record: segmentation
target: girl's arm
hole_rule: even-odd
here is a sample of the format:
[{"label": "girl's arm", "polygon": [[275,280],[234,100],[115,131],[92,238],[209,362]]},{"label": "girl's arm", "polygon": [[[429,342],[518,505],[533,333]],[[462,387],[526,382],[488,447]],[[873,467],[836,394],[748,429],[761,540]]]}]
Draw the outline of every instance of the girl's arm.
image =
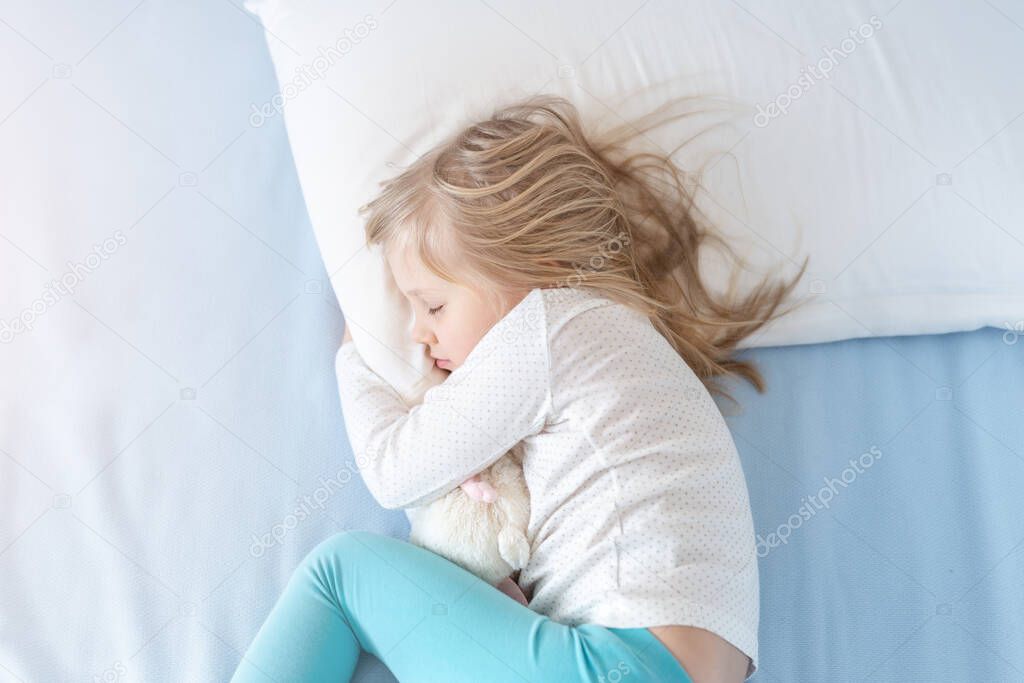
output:
[{"label": "girl's arm", "polygon": [[[488,483],[481,480],[479,474],[475,474],[465,481],[460,484],[467,495],[476,500],[489,503],[495,501],[497,497],[497,492]],[[343,339],[343,343],[353,340],[352,339],[349,328],[346,323]]]},{"label": "girl's arm", "polygon": [[493,328],[444,382],[427,390],[421,404],[410,409],[397,392],[365,364],[350,338],[341,345],[336,360],[339,390],[346,428],[364,482],[382,507],[395,509],[421,506],[442,497],[472,475],[486,469],[522,439],[543,429],[550,406],[546,329],[542,327],[509,335]]}]

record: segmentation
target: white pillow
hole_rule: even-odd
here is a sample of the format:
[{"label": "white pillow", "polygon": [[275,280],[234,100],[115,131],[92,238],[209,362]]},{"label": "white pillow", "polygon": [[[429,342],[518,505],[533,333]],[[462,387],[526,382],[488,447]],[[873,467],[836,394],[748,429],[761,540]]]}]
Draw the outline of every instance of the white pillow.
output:
[{"label": "white pillow", "polygon": [[[948,2],[922,9],[912,3],[875,3],[761,3],[748,11],[743,3],[703,0],[686,3],[575,2],[548,4],[461,2],[340,3],[323,0],[249,0],[248,5],[264,24],[283,94],[272,102],[253,103],[251,125],[284,115],[307,205],[337,298],[352,324],[355,342],[369,364],[411,401],[443,376],[408,335],[413,315],[387,274],[381,255],[363,247],[363,228],[355,210],[376,193],[378,184],[455,129],[517,98],[541,91],[568,96],[587,120],[609,124],[641,115],[676,95],[721,94],[750,106],[735,126],[718,129],[708,141],[729,155],[710,162],[702,205],[752,267],[740,285],[766,273],[791,276],[808,253],[810,265],[796,295],[809,303],[745,342],[744,346],[810,343],[871,335],[934,333],[1016,323],[1024,317],[1024,254],[1024,120],[1016,118],[1024,106],[1016,65],[1024,62],[1019,29],[991,4],[966,12]],[[693,126],[652,131],[647,141],[670,150]],[[710,255],[706,264],[708,283],[721,292],[728,272]]]}]

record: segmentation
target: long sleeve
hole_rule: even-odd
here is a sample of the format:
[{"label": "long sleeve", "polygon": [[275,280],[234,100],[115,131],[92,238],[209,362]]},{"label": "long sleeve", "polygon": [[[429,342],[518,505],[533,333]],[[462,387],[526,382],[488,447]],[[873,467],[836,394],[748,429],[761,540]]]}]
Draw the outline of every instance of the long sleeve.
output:
[{"label": "long sleeve", "polygon": [[[365,364],[352,341],[342,344],[335,362],[345,426],[364,482],[379,504],[386,508],[419,507],[442,497],[472,475],[489,467],[519,441],[542,430],[551,407],[547,335],[543,320],[523,326],[521,316],[509,314],[493,326],[460,366],[439,384],[425,391],[422,403],[410,409],[397,392]],[[513,310],[522,313],[530,304],[543,308],[539,297]]]}]

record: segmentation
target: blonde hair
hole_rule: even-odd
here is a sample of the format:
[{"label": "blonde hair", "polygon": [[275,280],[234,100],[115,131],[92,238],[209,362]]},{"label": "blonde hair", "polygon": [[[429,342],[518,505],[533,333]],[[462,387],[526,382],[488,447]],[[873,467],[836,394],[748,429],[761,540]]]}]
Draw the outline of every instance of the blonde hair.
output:
[{"label": "blonde hair", "polygon": [[721,301],[704,286],[698,268],[698,250],[707,239],[736,257],[720,237],[703,225],[684,174],[667,155],[629,151],[627,142],[649,129],[627,124],[595,139],[588,139],[574,105],[557,95],[540,95],[495,111],[491,117],[464,128],[416,160],[399,175],[383,183],[380,194],[364,206],[366,243],[411,250],[429,270],[446,280],[475,288],[495,303],[508,292],[550,287],[583,286],[644,313],[709,390],[731,398],[715,381],[721,374],[743,377],[763,393],[764,380],[751,362],[732,357],[738,343],[780,314],[777,309],[804,272],[807,261],[790,283],[764,281],[738,301]]}]

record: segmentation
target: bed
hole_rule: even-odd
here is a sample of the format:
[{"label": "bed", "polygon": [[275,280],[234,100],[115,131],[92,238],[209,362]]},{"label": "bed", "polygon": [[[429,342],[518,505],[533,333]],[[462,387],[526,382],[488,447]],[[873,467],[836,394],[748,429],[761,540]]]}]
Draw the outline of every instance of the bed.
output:
[{"label": "bed", "polygon": [[[0,683],[70,680],[226,681],[299,560],[327,534],[360,528],[401,537],[409,531],[405,514],[380,508],[362,485],[344,432],[332,363],[341,338],[342,257],[326,248],[323,203],[283,116],[256,116],[282,89],[276,52],[298,44],[269,19],[233,1],[0,4],[0,45],[9,57],[0,68],[0,185],[0,378]],[[867,247],[848,277],[867,281],[890,268],[935,222],[958,250],[972,245],[944,300],[898,321],[863,298],[854,309],[833,290],[828,312],[777,331],[745,351],[767,375],[767,394],[734,386],[741,407],[722,402],[745,468],[759,541],[762,600],[760,681],[1024,681],[1024,520],[1016,511],[1024,474],[1024,315],[1018,281],[1024,211],[1014,188],[1021,169],[1020,84],[1008,78],[1001,89],[970,83],[985,111],[948,157],[973,156],[956,171],[929,168],[884,129],[904,130],[903,114],[858,113],[873,161],[889,160],[888,179],[924,178],[933,188],[906,230],[878,234],[903,209],[892,195],[834,263],[838,267]],[[1019,52],[1020,8],[997,2],[979,4],[965,25],[994,84]],[[816,21],[844,31],[850,17],[811,12],[807,21],[788,23],[778,3],[722,3],[713,15],[781,50]],[[655,6],[627,11],[586,31],[589,52],[622,23],[611,48],[628,51],[657,17]],[[894,11],[885,29],[918,25],[925,32],[955,24],[956,10],[946,3],[930,14],[909,0],[898,8],[864,5],[859,13]],[[945,306],[978,271],[988,279],[970,294],[998,293],[993,306]],[[379,661],[364,657],[356,681],[394,681]],[[944,119],[909,144],[921,149],[951,133]],[[477,9],[508,30],[509,8],[481,4]],[[903,274],[931,287],[940,276],[932,264]],[[384,3],[368,9],[377,17],[414,9]],[[829,497],[827,509],[807,508],[809,496]],[[771,124],[774,131],[799,120],[797,111]],[[937,194],[953,187],[967,200]],[[829,90],[826,108],[843,100]]]}]

